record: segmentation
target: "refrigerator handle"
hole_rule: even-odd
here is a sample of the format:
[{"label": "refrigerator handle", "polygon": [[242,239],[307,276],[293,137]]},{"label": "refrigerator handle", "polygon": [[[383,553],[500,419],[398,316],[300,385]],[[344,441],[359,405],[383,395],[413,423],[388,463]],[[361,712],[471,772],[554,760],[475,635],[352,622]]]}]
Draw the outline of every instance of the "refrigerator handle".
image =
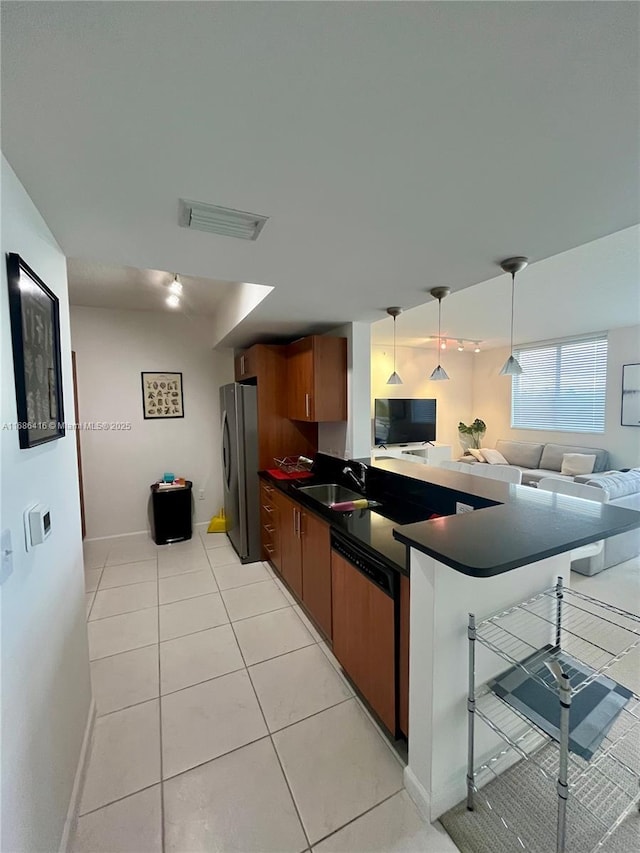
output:
[{"label": "refrigerator handle", "polygon": [[230,490],[230,468],[227,450],[229,438],[229,432],[227,412],[225,409],[222,416],[222,456],[223,476],[225,487],[227,494]]}]

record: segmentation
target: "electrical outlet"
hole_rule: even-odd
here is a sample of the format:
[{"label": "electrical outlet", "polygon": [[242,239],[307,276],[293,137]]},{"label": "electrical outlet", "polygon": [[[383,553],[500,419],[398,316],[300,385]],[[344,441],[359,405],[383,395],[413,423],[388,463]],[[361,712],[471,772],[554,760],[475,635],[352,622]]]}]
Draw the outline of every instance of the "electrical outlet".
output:
[{"label": "electrical outlet", "polygon": [[204,500],[205,498],[205,493],[204,489],[200,489],[198,492],[199,501],[200,500]]},{"label": "electrical outlet", "polygon": [[464,503],[460,502],[456,502],[456,514],[461,514],[470,512],[474,511],[474,507]]}]

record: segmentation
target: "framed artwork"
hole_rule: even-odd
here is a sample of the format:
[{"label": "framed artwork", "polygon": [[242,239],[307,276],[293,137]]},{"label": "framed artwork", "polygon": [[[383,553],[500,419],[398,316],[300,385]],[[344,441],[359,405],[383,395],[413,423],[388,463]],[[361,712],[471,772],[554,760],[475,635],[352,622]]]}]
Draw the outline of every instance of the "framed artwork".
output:
[{"label": "framed artwork", "polygon": [[17,408],[19,446],[23,449],[31,448],[65,436],[61,360],[59,312],[59,302],[56,296],[18,254],[10,253],[6,257],[11,331]]},{"label": "framed artwork", "polygon": [[623,365],[622,384],[621,425],[630,426],[640,426],[640,363]]},{"label": "framed artwork", "polygon": [[184,418],[182,382],[182,372],[161,373],[157,372],[141,372],[142,381],[143,413],[145,419]]}]

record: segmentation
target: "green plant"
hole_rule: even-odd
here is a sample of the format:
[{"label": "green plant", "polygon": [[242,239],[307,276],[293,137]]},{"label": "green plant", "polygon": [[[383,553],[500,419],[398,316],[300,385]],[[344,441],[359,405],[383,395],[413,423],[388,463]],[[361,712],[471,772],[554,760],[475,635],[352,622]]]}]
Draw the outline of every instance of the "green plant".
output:
[{"label": "green plant", "polygon": [[471,440],[471,446],[479,449],[481,445],[481,441],[485,434],[487,428],[485,423],[477,417],[471,424],[467,425],[462,422],[459,423],[458,428],[459,434],[462,436],[469,436]]}]

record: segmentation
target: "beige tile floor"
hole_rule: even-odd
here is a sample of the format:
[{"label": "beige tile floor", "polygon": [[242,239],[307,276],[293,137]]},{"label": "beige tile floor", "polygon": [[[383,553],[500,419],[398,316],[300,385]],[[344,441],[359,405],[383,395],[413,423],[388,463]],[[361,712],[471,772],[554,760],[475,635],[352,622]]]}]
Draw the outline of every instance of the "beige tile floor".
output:
[{"label": "beige tile floor", "polygon": [[403,851],[455,853],[456,848],[439,824],[425,824],[403,789],[402,762],[363,709],[325,643],[269,567],[261,562],[242,566],[223,534],[209,535],[199,529],[189,543],[157,547],[145,535],[85,543],[88,634],[97,716],[73,849],[77,853],[185,853],[190,850],[223,853],[363,853]]},{"label": "beige tile floor", "polygon": [[[190,850],[223,853],[400,853],[454,853],[457,849],[439,824],[424,823],[403,788],[401,763],[355,697],[326,644],[266,564],[241,565],[224,537],[197,532],[191,542],[158,548],[145,537],[85,543],[88,627],[93,689],[98,712],[73,849],[76,853],[183,853]],[[640,611],[640,559],[636,559],[591,578],[573,574],[573,587],[634,612]]]}]

